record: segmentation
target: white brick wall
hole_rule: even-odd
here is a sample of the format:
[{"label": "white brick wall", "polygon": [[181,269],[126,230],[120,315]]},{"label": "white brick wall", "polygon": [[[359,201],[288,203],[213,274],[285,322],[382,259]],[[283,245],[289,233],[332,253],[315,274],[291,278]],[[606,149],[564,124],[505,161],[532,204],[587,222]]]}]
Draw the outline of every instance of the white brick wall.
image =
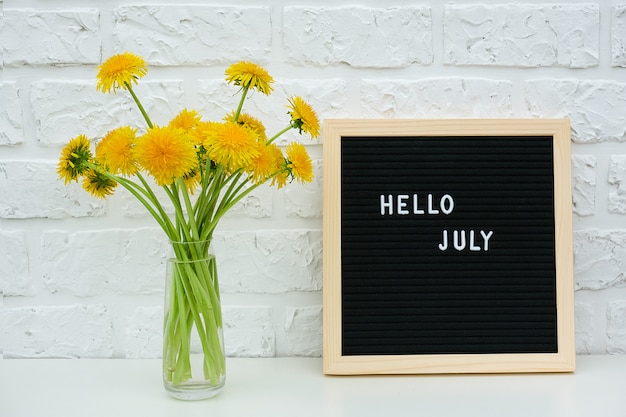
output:
[{"label": "white brick wall", "polygon": [[85,64],[97,64],[100,60],[100,49],[103,34],[100,29],[100,13],[98,9],[79,9],[68,7],[51,7],[45,10],[27,8],[21,3],[17,9],[18,2],[7,1],[4,6],[3,51],[4,66],[66,64],[70,65]]},{"label": "white brick wall", "polygon": [[459,65],[491,65],[524,67],[563,66],[570,68],[584,68],[598,65],[599,51],[599,5],[594,3],[587,4],[505,4],[493,5],[475,4],[446,6],[444,13],[444,63]]},{"label": "white brick wall", "polygon": [[[159,357],[161,340],[163,260],[167,249],[153,221],[129,195],[121,191],[105,202],[93,199],[76,186],[65,187],[56,177],[56,163],[62,144],[80,132],[97,139],[113,125],[142,122],[127,94],[103,95],[95,91],[96,66],[111,54],[127,50],[143,55],[152,67],[136,89],[156,123],[167,121],[184,106],[200,110],[206,117],[219,118],[234,106],[235,92],[222,81],[226,65],[245,58],[265,65],[277,82],[273,96],[254,95],[248,106],[273,132],[285,126],[284,98],[289,94],[301,94],[317,109],[321,118],[569,117],[572,123],[577,345],[578,352],[626,354],[626,1],[501,2],[460,0],[447,4],[432,0],[397,0],[390,6],[371,0],[317,4],[311,1],[243,0],[208,5],[187,1],[104,0],[85,6],[74,0],[5,0],[0,34],[3,75],[0,86],[0,351],[7,357]],[[307,186],[292,184],[282,190],[262,188],[243,201],[224,219],[215,242],[223,288],[226,345],[229,356],[321,355],[322,174],[321,145],[293,135],[289,139],[301,140],[314,155],[316,180]]]}]

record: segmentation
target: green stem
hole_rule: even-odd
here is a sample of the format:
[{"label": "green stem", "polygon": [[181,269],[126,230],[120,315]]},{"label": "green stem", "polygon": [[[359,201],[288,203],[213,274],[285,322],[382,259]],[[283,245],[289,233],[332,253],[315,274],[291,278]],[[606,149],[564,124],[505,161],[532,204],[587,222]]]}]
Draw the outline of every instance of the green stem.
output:
[{"label": "green stem", "polygon": [[242,95],[239,103],[234,116],[234,122],[237,122],[241,113],[242,108],[246,98],[249,88],[249,84],[248,86],[244,86],[242,89]]},{"label": "green stem", "polygon": [[[148,211],[168,236],[171,236],[171,231],[173,230],[173,226],[158,199],[154,194],[139,172],[135,175],[142,181],[143,187],[131,180],[111,173],[110,172],[101,170],[100,172],[107,177],[115,181],[121,185],[135,197]],[[99,169],[99,167],[91,163],[87,162],[86,165],[94,169]]]},{"label": "green stem", "polygon": [[164,342],[164,371],[166,378],[174,384],[180,384],[192,376],[189,360],[191,328],[195,325],[201,344],[204,357],[203,366],[204,377],[213,383],[218,383],[225,370],[224,354],[220,334],[222,323],[215,260],[214,256],[206,258],[207,246],[203,246],[202,242],[188,242],[184,243],[173,243],[173,248],[176,253],[177,261],[171,261],[171,277],[175,281],[171,283],[170,309],[166,315]]},{"label": "green stem", "polygon": [[277,133],[269,139],[266,143],[266,144],[270,144],[276,140],[279,137],[285,133],[293,128],[291,125],[290,125]]},{"label": "green stem", "polygon": [[153,125],[148,115],[143,106],[136,95],[130,83],[126,82],[125,81],[125,85],[139,109],[145,120],[149,128],[152,129]]},{"label": "green stem", "polygon": [[159,216],[153,215],[153,217],[162,219],[162,228],[168,237],[172,240],[175,236],[176,230],[169,217],[160,203],[156,195],[147,181],[141,173],[140,171],[136,173],[137,178],[142,182],[143,188],[137,186],[138,188],[143,190],[145,194],[148,198],[155,206],[159,212]]},{"label": "green stem", "polygon": [[[195,201],[193,212],[197,219],[200,228],[205,220],[205,216],[210,215],[212,208],[211,204],[214,199],[214,195],[213,190],[215,190],[215,184],[220,181],[224,166],[220,165],[214,169],[211,169],[211,161],[207,159],[205,173],[202,177],[202,184],[198,199]],[[211,180],[208,179],[210,175]]]},{"label": "green stem", "polygon": [[198,227],[196,223],[194,210],[185,184],[183,179],[179,178],[176,182],[178,188],[183,197],[183,199],[188,214],[190,233],[190,238],[199,238],[199,232]]},{"label": "green stem", "polygon": [[176,233],[175,238],[170,239],[176,241],[180,240],[185,241],[192,241],[191,233],[184,215],[181,204],[176,185],[172,183],[171,189],[167,186],[163,186],[163,188],[172,202],[174,207],[175,212],[176,224]]},{"label": "green stem", "polygon": [[[261,185],[275,177],[280,174],[284,172],[284,170],[279,170],[270,176],[265,182],[259,183],[254,184],[239,194],[234,193],[233,195],[229,197],[227,201],[223,199],[218,210],[216,210],[215,214],[211,220],[210,226],[203,229],[204,235],[202,236],[211,236],[218,224],[222,217],[236,204],[243,198],[249,194]],[[241,186],[237,189],[240,190]]]}]

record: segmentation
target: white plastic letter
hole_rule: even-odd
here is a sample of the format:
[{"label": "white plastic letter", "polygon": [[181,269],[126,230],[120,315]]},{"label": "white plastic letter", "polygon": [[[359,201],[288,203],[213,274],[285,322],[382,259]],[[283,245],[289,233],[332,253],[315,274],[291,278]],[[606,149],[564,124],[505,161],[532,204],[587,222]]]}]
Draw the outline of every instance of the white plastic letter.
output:
[{"label": "white plastic letter", "polygon": [[481,230],[480,232],[484,240],[484,251],[488,251],[489,247],[489,240],[492,236],[493,235],[493,231],[488,231],[490,232],[486,234],[485,232]]},{"label": "white plastic letter", "polygon": [[457,231],[456,229],[453,234],[454,236],[454,248],[459,251],[462,251],[466,246],[466,237],[465,230]]},{"label": "white plastic letter", "polygon": [[432,194],[428,194],[428,213],[431,214],[439,214],[439,210],[433,208],[433,199]]},{"label": "white plastic letter", "polygon": [[413,214],[418,215],[424,214],[424,210],[423,209],[419,209],[418,196],[418,194],[413,194]]},{"label": "white plastic letter", "polygon": [[407,195],[398,195],[397,198],[397,213],[401,215],[405,215],[409,214],[409,210],[406,209],[407,205],[406,201],[404,200],[408,200],[409,196]]},{"label": "white plastic letter", "polygon": [[441,251],[445,251],[448,247],[448,239],[447,230],[443,230],[443,234],[442,241],[438,246]]},{"label": "white plastic letter", "polygon": [[389,209],[389,213],[387,214],[392,215],[393,213],[393,202],[392,195],[388,195],[388,200],[385,200],[385,196],[384,195],[380,195],[380,212],[383,217],[386,213],[385,212],[387,208]]},{"label": "white plastic letter", "polygon": [[445,194],[442,198],[440,202],[440,206],[441,210],[445,215],[449,215],[454,209],[454,201],[452,197],[448,194]]},{"label": "white plastic letter", "polygon": [[479,251],[481,250],[480,246],[476,246],[475,241],[475,231],[473,230],[470,231],[470,235],[469,242],[470,240],[469,247],[470,251]]}]

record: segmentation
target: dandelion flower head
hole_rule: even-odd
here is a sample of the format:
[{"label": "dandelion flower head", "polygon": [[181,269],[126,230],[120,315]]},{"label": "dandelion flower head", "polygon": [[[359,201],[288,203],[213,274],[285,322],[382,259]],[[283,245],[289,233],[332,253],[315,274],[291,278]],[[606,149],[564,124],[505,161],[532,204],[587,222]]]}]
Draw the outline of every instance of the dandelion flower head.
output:
[{"label": "dandelion flower head", "polygon": [[98,67],[96,90],[108,93],[113,90],[114,94],[118,88],[127,89],[133,82],[135,83],[147,73],[147,66],[143,58],[129,52],[114,55]]},{"label": "dandelion flower head", "polygon": [[233,122],[225,122],[208,136],[208,140],[205,143],[208,153],[209,158],[217,164],[222,164],[229,170],[235,170],[241,168],[246,168],[259,153],[257,142],[257,136],[254,131],[246,127]]},{"label": "dandelion flower head", "polygon": [[240,62],[233,64],[225,70],[226,77],[226,81],[231,84],[245,88],[257,89],[260,92],[268,96],[274,90],[271,84],[275,81],[264,68],[254,63],[247,61],[240,61]]},{"label": "dandelion flower head", "polygon": [[282,152],[276,145],[270,148],[274,155],[277,164],[278,172],[272,179],[271,186],[275,186],[279,189],[283,188],[287,183],[289,179],[290,172],[287,166],[288,162]]},{"label": "dandelion flower head", "polygon": [[153,176],[157,184],[162,186],[172,184],[177,178],[181,178],[185,175],[192,171],[197,167],[198,161],[195,148],[193,143],[185,132],[181,129],[166,126],[164,127],[154,127],[138,139],[133,151],[135,157],[138,162],[149,174]]},{"label": "dandelion flower head", "polygon": [[90,141],[85,135],[81,134],[70,141],[62,150],[60,159],[57,168],[57,173],[66,185],[72,181],[78,181],[78,178],[86,172],[90,168],[85,164],[92,160],[93,156],[90,147]]},{"label": "dandelion flower head", "polygon": [[[267,141],[267,136],[265,127],[263,123],[258,119],[251,115],[247,113],[240,113],[236,121],[236,122],[254,131],[258,135],[259,139],[263,141]],[[226,116],[223,120],[228,121],[235,122],[235,112],[233,111]]]},{"label": "dandelion flower head", "polygon": [[199,170],[194,169],[183,176],[184,184],[191,194],[194,194],[196,190],[199,186],[202,180],[201,175]]},{"label": "dandelion flower head", "polygon": [[289,113],[292,119],[291,121],[292,127],[298,129],[300,133],[304,132],[308,134],[313,138],[320,136],[320,122],[313,108],[304,100],[300,96],[296,96],[289,99]]},{"label": "dandelion flower head", "polygon": [[96,159],[114,174],[132,175],[137,172],[137,165],[133,154],[132,149],[136,140],[136,134],[137,130],[128,126],[124,126],[108,132],[96,147]]},{"label": "dandelion flower head", "polygon": [[311,182],[313,178],[313,172],[312,161],[305,148],[302,144],[294,142],[288,145],[285,151],[288,162],[287,166],[293,178],[302,183]]},{"label": "dandelion flower head", "polygon": [[199,113],[195,110],[189,110],[185,108],[175,117],[170,121],[169,126],[182,129],[186,131],[190,131],[198,126],[201,121],[201,117]]},{"label": "dandelion flower head", "polygon": [[275,173],[281,169],[280,163],[284,161],[282,154],[276,145],[274,144],[265,145],[264,143],[258,143],[259,154],[252,160],[248,169],[254,182],[259,183],[263,182]]},{"label": "dandelion flower head", "polygon": [[117,182],[103,173],[98,171],[95,169],[90,169],[85,174],[82,185],[84,189],[97,198],[103,199],[113,194],[114,190],[117,186]]}]

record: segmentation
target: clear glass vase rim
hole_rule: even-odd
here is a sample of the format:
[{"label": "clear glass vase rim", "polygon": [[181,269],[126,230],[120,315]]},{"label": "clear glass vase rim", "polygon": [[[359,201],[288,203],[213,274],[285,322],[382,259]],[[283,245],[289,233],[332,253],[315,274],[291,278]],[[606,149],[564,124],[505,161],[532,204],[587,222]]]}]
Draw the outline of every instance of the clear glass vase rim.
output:
[{"label": "clear glass vase rim", "polygon": [[169,240],[169,243],[173,245],[182,245],[201,244],[208,243],[209,245],[212,241],[211,237],[210,239],[198,240],[187,240],[181,241]]},{"label": "clear glass vase rim", "polygon": [[190,247],[194,245],[206,246],[207,252],[201,257],[186,260],[180,259],[174,254],[167,257],[168,262],[176,263],[180,264],[197,262],[211,260],[209,259],[214,259],[214,255],[210,252],[211,244],[212,239],[201,240],[193,241],[174,241],[170,239],[169,242],[171,246],[172,250],[177,251],[173,248],[177,247],[183,250],[188,250],[184,248]]},{"label": "clear glass vase rim", "polygon": [[167,262],[169,262],[177,264],[183,264],[201,262],[205,262],[209,260],[215,259],[215,255],[208,255],[200,258],[196,258],[187,260],[182,260],[175,257],[169,257],[167,258]]}]

